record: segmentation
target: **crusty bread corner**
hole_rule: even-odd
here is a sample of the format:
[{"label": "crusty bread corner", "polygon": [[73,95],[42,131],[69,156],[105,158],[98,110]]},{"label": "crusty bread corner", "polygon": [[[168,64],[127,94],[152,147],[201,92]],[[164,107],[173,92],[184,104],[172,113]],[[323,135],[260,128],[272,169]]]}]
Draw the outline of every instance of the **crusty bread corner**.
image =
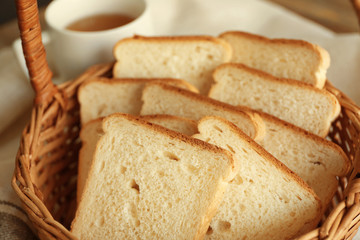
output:
[{"label": "crusty bread corner", "polygon": [[[275,45],[280,46],[290,46],[294,48],[304,49],[309,50],[314,53],[317,57],[316,63],[312,64],[313,68],[308,73],[312,76],[311,79],[295,79],[297,80],[304,81],[315,86],[320,89],[324,87],[326,80],[326,72],[330,65],[330,56],[328,52],[323,48],[316,44],[310,43],[306,41],[302,40],[288,39],[272,39],[262,36],[246,32],[238,31],[228,31],[219,35],[219,37],[229,42],[229,38],[236,37],[246,39],[254,43],[259,42],[265,44],[269,44],[266,46],[270,48],[270,47]],[[233,58],[236,57],[236,52],[233,45]],[[278,77],[293,78],[288,76],[276,76]],[[268,56],[271,58],[276,59],[276,56]],[[277,74],[271,73],[275,76]]]},{"label": "crusty bread corner", "polygon": [[[116,113],[103,120],[103,128],[105,133],[98,142],[88,180],[85,185],[84,192],[70,230],[78,237],[84,239],[110,239],[108,237],[133,238],[140,235],[147,238],[168,239],[172,237],[184,239],[202,239],[220,203],[228,182],[237,170],[231,153],[218,147],[150,123],[129,115]],[[165,180],[161,181],[152,177],[155,173]],[[176,211],[176,218],[169,210],[169,206]],[[108,209],[115,205],[116,211]],[[151,220],[155,213],[157,220]],[[153,171],[149,171],[145,168],[150,167]],[[104,196],[104,192],[112,194]],[[191,196],[195,201],[188,200]],[[120,192],[130,196],[125,197]],[[158,194],[159,186],[162,190]],[[206,181],[205,186],[201,181]],[[144,194],[140,199],[139,194]],[[197,200],[200,195],[202,200]],[[146,209],[150,207],[150,213]],[[161,187],[163,183],[165,187]],[[159,203],[158,199],[162,199]]]},{"label": "crusty bread corner", "polygon": [[259,114],[253,111],[246,111],[244,110],[245,113],[248,114],[256,126],[256,131],[257,129],[256,136],[252,139],[255,141],[260,141],[265,138],[266,132],[266,126],[263,120]]}]

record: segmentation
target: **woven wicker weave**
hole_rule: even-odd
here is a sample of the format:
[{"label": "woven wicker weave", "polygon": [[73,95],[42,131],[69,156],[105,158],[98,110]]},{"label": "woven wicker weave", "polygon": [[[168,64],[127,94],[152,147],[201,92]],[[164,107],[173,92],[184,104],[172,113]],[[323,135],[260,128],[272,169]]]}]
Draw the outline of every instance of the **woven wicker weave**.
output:
[{"label": "woven wicker weave", "polygon": [[[41,33],[36,0],[16,0],[19,27],[25,56],[30,75],[32,85],[36,93],[31,119],[23,132],[18,153],[16,157],[16,165],[12,183],[14,189],[21,200],[24,208],[40,239],[77,239],[68,230],[74,215],[75,210],[77,167],[78,150],[81,146],[79,140],[79,105],[77,99],[77,87],[88,78],[96,76],[111,76],[111,71],[113,64],[108,64],[93,66],[75,80],[56,86],[51,83],[52,74],[47,64],[45,51],[41,39]],[[353,163],[352,172],[346,177],[339,179],[339,188],[332,205],[325,215],[320,227],[300,237],[301,240],[320,239],[352,239],[360,224],[360,178],[357,174],[360,169],[360,110],[352,100],[332,86],[327,83],[326,88],[338,97],[342,107],[341,116],[333,123],[329,136],[333,141],[341,146]],[[360,0],[353,0],[353,6],[360,8]]]}]

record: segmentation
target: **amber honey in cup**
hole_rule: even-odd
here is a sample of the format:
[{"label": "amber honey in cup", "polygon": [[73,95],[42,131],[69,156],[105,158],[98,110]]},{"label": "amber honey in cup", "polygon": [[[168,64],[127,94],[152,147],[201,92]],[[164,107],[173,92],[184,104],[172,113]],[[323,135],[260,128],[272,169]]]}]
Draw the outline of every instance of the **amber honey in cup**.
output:
[{"label": "amber honey in cup", "polygon": [[127,24],[136,19],[134,18],[124,14],[98,14],[96,15],[95,15],[84,17],[73,22],[66,26],[66,29],[74,31],[82,31],[86,32],[97,31],[102,31],[111,29],[119,27]]}]

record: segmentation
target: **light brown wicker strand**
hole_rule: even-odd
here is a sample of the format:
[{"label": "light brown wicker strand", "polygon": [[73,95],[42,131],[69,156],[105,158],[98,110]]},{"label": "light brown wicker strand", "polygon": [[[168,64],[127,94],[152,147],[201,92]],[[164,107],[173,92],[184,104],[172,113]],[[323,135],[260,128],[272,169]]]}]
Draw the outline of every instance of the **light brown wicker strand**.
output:
[{"label": "light brown wicker strand", "polygon": [[[40,119],[42,119],[43,115],[44,105],[39,105],[39,106],[36,113],[36,119],[38,119],[39,120],[35,122],[35,126],[34,127],[32,135],[31,133],[32,138],[31,141],[32,143],[29,150],[31,155],[33,156],[37,156],[38,147],[36,143],[38,143],[38,139],[41,129],[41,123]],[[35,160],[33,159],[32,159],[31,163]]]},{"label": "light brown wicker strand", "polygon": [[[44,108],[45,107],[39,106],[34,108],[30,123],[30,124],[24,131],[22,143],[19,152],[23,151],[23,153],[27,152],[27,155],[23,155],[19,154],[18,161],[24,158],[23,163],[19,162],[15,168],[17,169],[12,182],[13,187],[20,197],[24,204],[28,206],[26,208],[29,216],[35,221],[37,226],[42,226],[38,228],[42,229],[39,233],[39,236],[45,236],[48,238],[52,235],[51,239],[76,239],[67,229],[64,234],[57,234],[57,231],[54,231],[52,227],[47,228],[44,224],[41,219],[47,219],[47,221],[56,221],[51,218],[46,218],[41,210],[47,209],[45,206],[35,193],[35,189],[33,185],[29,180],[30,177],[29,172],[29,167],[25,164],[31,162],[30,159],[31,151],[35,133],[39,136],[38,140],[41,139],[44,141],[54,136],[48,133],[48,138],[42,138],[40,132],[35,129],[42,126],[37,123],[44,121],[36,119],[40,116],[44,117],[45,115],[39,114],[38,111],[43,112]],[[77,79],[78,84],[90,77],[107,74],[110,71],[109,64],[97,66],[91,68]],[[77,88],[73,85],[65,85],[71,89],[63,92],[75,92]],[[56,198],[60,198],[62,194],[60,192],[51,203],[52,206],[57,202]],[[50,119],[55,116],[58,112],[53,112],[46,118]],[[24,194],[27,190],[30,185],[32,195]],[[76,186],[74,183],[67,191],[74,191]],[[76,173],[75,167],[70,174],[75,175]],[[71,96],[72,100],[76,102],[76,96]],[[74,120],[70,120],[70,124],[74,124]],[[50,104],[59,110],[58,106]],[[67,118],[63,113],[61,118]],[[34,201],[33,196],[38,199]],[[67,221],[71,221],[70,216]],[[62,231],[67,228],[62,227]],[[63,104],[59,104],[59,106],[64,106]],[[72,106],[76,106],[76,104],[71,104]],[[68,236],[65,238],[61,235]],[[37,158],[33,154],[32,157]],[[57,127],[50,127],[55,129]],[[34,204],[35,201],[38,204]],[[43,229],[46,229],[45,233]],[[59,122],[61,122],[60,118]],[[15,180],[19,179],[19,181]],[[37,212],[37,214],[33,213]]]},{"label": "light brown wicker strand", "polygon": [[49,224],[53,226],[58,229],[61,229],[63,234],[68,238],[64,238],[64,239],[68,239],[69,237],[69,239],[73,237],[73,234],[72,234],[62,225],[58,222],[53,220],[54,219],[46,219],[45,221]]},{"label": "light brown wicker strand", "polygon": [[[353,113],[358,115],[359,117],[360,115],[360,110],[353,100],[339,90],[334,87],[328,80],[326,83],[326,87],[327,91],[328,91],[335,95],[339,101],[341,105],[347,109],[351,110]],[[357,119],[358,125],[357,123],[357,127],[359,127],[360,127],[359,119]],[[358,128],[359,131],[360,128]]]},{"label": "light brown wicker strand", "polygon": [[36,113],[37,109],[35,108],[33,108],[31,117],[30,126],[24,130],[22,134],[23,134],[24,138],[23,140],[23,144],[24,145],[20,146],[24,148],[24,154],[28,155],[30,154],[30,150],[32,142],[33,136],[32,134],[28,134],[28,132],[32,133],[34,128],[35,128],[36,120]]},{"label": "light brown wicker strand", "polygon": [[333,224],[332,225],[330,230],[328,236],[324,235],[324,238],[333,239],[335,235],[338,230],[340,223],[345,213],[345,209],[344,208],[336,218]]},{"label": "light brown wicker strand", "polygon": [[337,239],[343,239],[348,231],[353,225],[351,225],[351,224],[353,220],[359,213],[360,208],[359,204],[354,204],[347,212],[347,214],[345,218],[343,218],[343,219],[336,234],[334,238]]},{"label": "light brown wicker strand", "polygon": [[115,63],[103,63],[105,64],[100,64],[93,66],[87,70],[86,74],[84,74],[80,76],[71,83],[73,84],[69,84],[69,82],[66,82],[61,85],[59,85],[59,88],[64,89],[65,93],[66,91],[67,96],[74,96],[76,91],[77,91],[78,86],[86,80],[90,78],[93,78],[97,76],[109,76],[110,73],[111,75],[113,64]]},{"label": "light brown wicker strand", "polygon": [[[355,202],[355,193],[360,193],[360,179],[353,179],[352,182],[349,187],[345,190],[345,194],[348,196],[347,199],[347,205],[349,205]],[[353,194],[350,194],[351,193]]]},{"label": "light brown wicker strand", "polygon": [[[39,217],[44,218],[48,218],[52,219],[51,214],[48,213],[47,209],[43,204],[41,200],[35,195],[33,189],[24,186],[22,189],[22,193],[21,195],[24,203],[29,206],[30,210],[27,210],[28,214],[33,215],[33,212],[38,212],[38,210],[40,210],[40,214],[38,213]],[[23,160],[23,161],[21,160],[25,157],[20,157],[21,164],[20,168],[22,168],[22,172],[26,179],[30,178],[28,172],[26,172],[27,167],[25,161]],[[17,189],[17,185],[14,178],[12,186],[16,189]],[[49,231],[53,233],[57,233],[57,231],[54,232],[51,228],[47,228],[47,231]],[[26,180],[26,185],[32,187],[33,185],[27,181]],[[37,224],[43,225],[43,224],[42,220]],[[23,194],[24,193],[26,193],[26,196]],[[36,216],[33,217],[36,219]]]},{"label": "light brown wicker strand", "polygon": [[19,160],[22,167],[21,169],[21,173],[25,181],[27,188],[34,192],[35,191],[34,188],[33,184],[30,178],[30,175],[29,168],[30,170],[29,161],[30,163],[29,159],[31,158],[30,155],[22,155]]},{"label": "light brown wicker strand", "polygon": [[352,223],[351,224],[352,227],[350,228],[345,237],[345,239],[346,239],[353,235],[355,231],[356,233],[358,230],[358,228],[360,225],[359,219],[360,215],[357,215],[354,219]]},{"label": "light brown wicker strand", "polygon": [[351,232],[351,234],[345,236],[345,239],[353,239],[355,236],[357,232],[357,230],[353,232]]},{"label": "light brown wicker strand", "polygon": [[341,202],[341,203],[337,205],[337,206],[331,213],[327,218],[327,220],[325,221],[320,229],[319,234],[320,238],[324,238],[324,237],[329,235],[331,228],[334,224],[335,223],[338,216],[341,216],[342,218],[343,213],[342,213],[346,205],[345,206],[345,202]]},{"label": "light brown wicker strand", "polygon": [[[360,161],[355,161],[354,164],[354,169],[356,169],[352,172],[350,180],[351,179],[353,179],[360,170]],[[357,147],[357,152],[355,154],[354,158],[356,159],[360,159],[360,149],[359,151],[360,145],[359,147],[360,143],[360,135],[357,135],[357,142],[356,142],[358,149]]]},{"label": "light brown wicker strand", "polygon": [[[59,113],[60,109],[63,104],[59,104],[58,102],[52,102],[50,106],[48,106],[48,108],[46,112],[45,112],[42,120],[43,124],[47,126],[48,125],[50,126],[50,122],[54,120],[54,116],[58,114],[62,114],[61,112]],[[44,128],[47,129],[47,127]],[[47,123],[49,124],[45,124],[46,123]]]},{"label": "light brown wicker strand", "polygon": [[351,0],[352,3],[357,15],[359,22],[360,25],[360,0]]},{"label": "light brown wicker strand", "polygon": [[36,93],[35,103],[38,104],[40,103],[45,104],[52,100],[52,96],[57,92],[57,88],[53,84],[51,80],[52,76],[52,73],[47,63],[45,49],[42,43],[40,22],[38,15],[37,0],[16,0],[17,13],[21,39],[25,58],[30,77],[31,83]]}]

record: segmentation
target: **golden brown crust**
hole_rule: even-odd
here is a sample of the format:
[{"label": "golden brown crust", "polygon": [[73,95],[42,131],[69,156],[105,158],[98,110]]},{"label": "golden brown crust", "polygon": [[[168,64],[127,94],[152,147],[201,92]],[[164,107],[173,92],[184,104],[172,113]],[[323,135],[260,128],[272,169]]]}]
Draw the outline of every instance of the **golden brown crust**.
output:
[{"label": "golden brown crust", "polygon": [[168,36],[156,36],[150,37],[138,35],[134,35],[134,36],[129,38],[125,38],[119,41],[120,43],[123,41],[141,40],[146,41],[156,41],[154,42],[163,41],[207,41],[212,42],[217,41],[218,38],[208,35],[196,35]]},{"label": "golden brown crust", "polygon": [[159,44],[161,44],[165,42],[171,42],[175,41],[186,42],[201,41],[217,43],[223,45],[229,45],[221,39],[208,35],[202,35],[172,36],[155,36],[151,37],[136,35],[132,37],[122,39],[116,43],[114,49],[119,45],[125,42],[132,41],[144,41],[159,42]]},{"label": "golden brown crust", "polygon": [[342,157],[344,161],[344,169],[340,169],[342,174],[339,174],[339,176],[343,176],[347,174],[349,171],[351,167],[351,161],[349,160],[344,152],[341,147],[336,144],[321,137],[311,133],[303,129],[285,121],[278,118],[269,114],[248,108],[248,107],[239,106],[240,110],[244,108],[248,111],[252,111],[255,113],[259,114],[260,117],[264,119],[268,122],[271,122],[277,125],[281,125],[282,127],[286,128],[290,131],[294,132],[294,133],[299,135],[304,138],[310,139],[318,144],[324,145],[330,148],[339,153]]},{"label": "golden brown crust", "polygon": [[[199,94],[193,93],[189,91],[175,87],[160,83],[149,83],[148,86],[151,85],[155,85],[159,86],[164,89],[190,98],[196,101],[204,103],[204,104],[216,106],[220,108],[225,111],[232,112],[242,115],[243,117],[248,119],[252,123],[253,127],[252,131],[254,135],[255,140],[258,136],[258,134],[262,135],[263,131],[262,130],[259,132],[258,128],[261,129],[265,129],[264,124],[262,121],[260,122],[259,118],[254,117],[254,113],[245,111],[243,111],[239,108],[210,98]],[[256,118],[259,122],[255,121]],[[145,92],[146,90],[146,86],[144,90]]]},{"label": "golden brown crust", "polygon": [[151,82],[157,82],[173,84],[178,86],[182,86],[189,90],[190,91],[197,93],[199,92],[197,88],[185,80],[172,78],[113,78],[99,77],[95,77],[97,78],[92,78],[83,83],[79,88],[80,93],[81,89],[88,85],[95,83],[93,82],[97,83],[110,84],[108,85],[115,84],[130,83],[139,84],[143,83],[144,84]]},{"label": "golden brown crust", "polygon": [[229,126],[229,127],[232,131],[234,133],[238,135],[242,138],[246,140],[251,147],[253,149],[261,156],[265,159],[270,162],[281,171],[285,174],[287,175],[295,181],[300,185],[315,198],[318,203],[318,212],[320,215],[321,207],[321,201],[309,185],[301,178],[288,168],[288,167],[278,160],[253,140],[244,133],[235,125],[229,121],[220,117],[214,116],[203,117],[199,122],[199,124],[203,121],[207,120],[208,119],[215,119],[224,123]]},{"label": "golden brown crust", "polygon": [[318,54],[322,54],[319,49],[320,47],[317,45],[304,41],[305,40],[289,39],[277,38],[271,39],[264,36],[262,36],[254,34],[248,32],[236,31],[226,31],[228,32],[221,33],[218,37],[223,38],[227,36],[225,35],[231,35],[244,36],[253,40],[256,40],[269,43],[275,43],[280,44],[293,45],[303,47],[305,47],[314,51],[318,53]]},{"label": "golden brown crust", "polygon": [[[330,98],[334,105],[339,104],[335,96],[331,94],[331,93],[324,89],[314,88],[313,85],[303,82],[296,80],[283,78],[279,78],[258,69],[252,68],[243,64],[239,63],[225,63],[221,65],[220,65],[214,70],[213,75],[214,77],[217,72],[218,71],[224,68],[231,67],[244,70],[269,81],[275,82],[303,89],[307,89],[307,90],[321,94],[329,98]],[[216,81],[215,77],[214,80]]]},{"label": "golden brown crust", "polygon": [[204,35],[198,36],[199,35],[179,36],[164,36],[148,37],[136,35],[132,36],[134,37],[129,38],[125,38],[121,40],[116,43],[113,49],[113,55],[116,56],[115,52],[118,47],[122,44],[130,41],[138,41],[153,42],[161,44],[163,44],[167,42],[178,42],[182,43],[191,42],[209,42],[213,43],[217,45],[221,45],[225,50],[224,60],[228,62],[231,58],[232,54],[232,49],[230,45],[225,41],[222,39],[211,36]]},{"label": "golden brown crust", "polygon": [[151,115],[142,115],[141,118],[146,121],[154,119],[170,119],[183,121],[195,126],[197,126],[197,122],[193,120],[186,118],[172,115],[164,114],[155,114]]},{"label": "golden brown crust", "polygon": [[223,149],[216,146],[197,139],[193,138],[172,130],[166,128],[156,124],[153,124],[144,120],[139,116],[139,117],[121,113],[115,113],[106,117],[103,122],[103,127],[105,132],[107,131],[106,127],[104,124],[112,118],[124,118],[137,124],[142,125],[148,128],[177,140],[191,144],[191,145],[200,147],[203,149],[214,152],[215,153],[222,153],[227,155],[231,165],[233,169],[234,167],[234,161],[231,153]]},{"label": "golden brown crust", "polygon": [[253,140],[258,141],[263,140],[266,134],[266,126],[262,118],[257,113],[250,111],[245,111],[246,114],[250,117],[252,121],[255,126],[256,130],[256,134],[253,139]]},{"label": "golden brown crust", "polygon": [[[257,69],[249,67],[243,64],[239,63],[224,63],[216,68],[213,73],[213,78],[215,81],[219,78],[214,77],[219,71],[225,68],[234,68],[244,70],[263,79],[263,80],[289,86],[293,88],[300,89],[306,89],[306,90],[323,96],[327,98],[332,105],[333,106],[332,111],[332,115],[328,117],[330,117],[329,122],[333,121],[337,117],[339,113],[339,107],[340,105],[336,97],[331,93],[325,89],[314,88],[311,84],[306,83],[291,79],[279,78],[267,73]],[[328,133],[328,129],[325,129],[323,133],[320,133],[320,135],[325,137]],[[213,90],[214,85],[209,92],[209,96]],[[330,123],[329,126],[330,128]]]}]

